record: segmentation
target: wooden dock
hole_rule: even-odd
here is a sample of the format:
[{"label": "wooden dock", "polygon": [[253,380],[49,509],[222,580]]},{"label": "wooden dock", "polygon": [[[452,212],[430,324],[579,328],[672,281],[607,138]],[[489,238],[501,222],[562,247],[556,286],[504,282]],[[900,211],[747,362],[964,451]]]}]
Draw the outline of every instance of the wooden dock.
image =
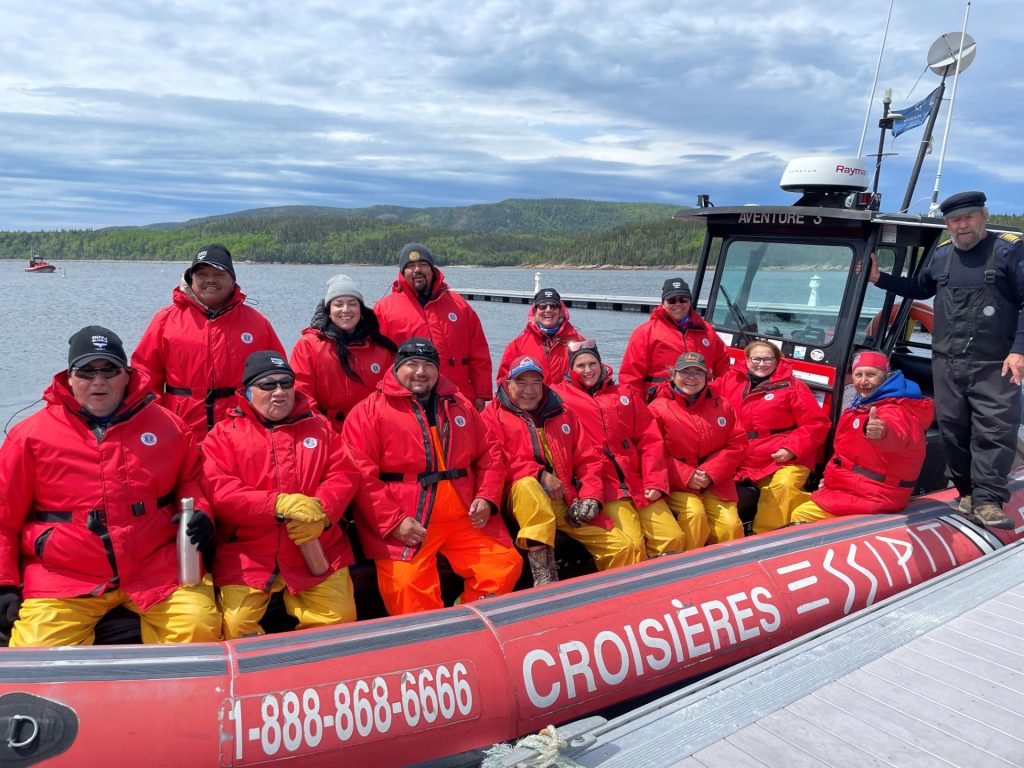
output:
[{"label": "wooden dock", "polygon": [[[562,302],[570,309],[577,308],[623,312],[648,313],[661,303],[660,299],[653,297],[593,295],[582,294],[561,294]],[[527,305],[532,303],[535,292],[468,288],[457,291],[463,298],[472,301]]]}]

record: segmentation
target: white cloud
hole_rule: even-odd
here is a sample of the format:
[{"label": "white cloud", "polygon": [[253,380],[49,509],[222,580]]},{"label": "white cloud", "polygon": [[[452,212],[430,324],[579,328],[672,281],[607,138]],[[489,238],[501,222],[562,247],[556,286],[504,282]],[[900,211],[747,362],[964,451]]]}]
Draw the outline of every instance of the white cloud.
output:
[{"label": "white cloud", "polygon": [[[382,2],[357,8],[313,0],[236,4],[114,0],[101,4],[68,0],[59,4],[10,2],[1,6],[0,120],[5,133],[0,159],[0,228],[23,228],[139,224],[298,201],[358,206],[376,204],[446,205],[518,197],[572,196],[689,201],[694,188],[727,202],[770,196],[787,157],[826,151],[851,153],[857,146],[888,1],[847,4],[725,0],[716,4],[660,0],[613,3],[547,0],[412,3]],[[1017,105],[1024,87],[1010,18],[1021,15],[1016,0],[985,0],[972,10],[971,31],[979,44],[977,59],[960,83],[944,188],[983,187],[1014,210],[1022,155]],[[931,40],[963,23],[962,2],[935,0],[924,15],[916,4],[901,4],[895,11],[879,87],[893,87],[898,103],[922,98],[937,82],[929,72],[916,84]],[[916,151],[919,131],[901,138],[882,175],[886,199],[903,196],[900,182]],[[865,151],[874,151],[878,132],[870,129]],[[924,169],[934,175],[934,154]]]}]

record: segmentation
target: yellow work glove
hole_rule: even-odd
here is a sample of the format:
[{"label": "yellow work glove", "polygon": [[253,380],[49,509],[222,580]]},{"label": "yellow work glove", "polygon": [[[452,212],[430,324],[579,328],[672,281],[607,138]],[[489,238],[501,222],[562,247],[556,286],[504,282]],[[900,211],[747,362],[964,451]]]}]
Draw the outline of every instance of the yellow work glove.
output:
[{"label": "yellow work glove", "polygon": [[275,504],[275,514],[279,519],[303,522],[313,522],[317,521],[326,522],[327,518],[318,499],[301,494],[296,493],[292,494],[279,494]]},{"label": "yellow work glove", "polygon": [[286,525],[286,530],[289,537],[298,547],[319,538],[325,529],[325,521],[304,522],[293,520],[289,520]]}]

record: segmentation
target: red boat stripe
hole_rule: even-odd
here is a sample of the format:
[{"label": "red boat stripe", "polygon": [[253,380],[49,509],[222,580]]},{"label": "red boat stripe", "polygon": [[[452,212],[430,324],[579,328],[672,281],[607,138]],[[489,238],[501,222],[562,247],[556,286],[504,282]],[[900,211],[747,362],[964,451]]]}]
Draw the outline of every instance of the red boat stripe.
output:
[{"label": "red boat stripe", "polygon": [[472,620],[453,623],[445,622],[426,627],[399,632],[392,631],[390,626],[384,627],[380,634],[366,635],[365,629],[361,636],[337,642],[325,642],[323,636],[318,634],[316,643],[295,647],[297,638],[293,638],[293,648],[285,650],[238,659],[239,673],[254,673],[269,669],[281,669],[296,665],[303,666],[316,661],[335,659],[350,655],[359,655],[375,651],[405,647],[415,643],[454,638],[458,636],[489,631],[483,621],[476,617]]},{"label": "red boat stripe", "polygon": [[[238,642],[235,647],[237,657],[242,658],[250,654],[257,654],[277,648],[301,646],[303,634],[281,633]],[[317,640],[338,640],[375,634],[376,627],[366,622],[356,622],[317,629]],[[415,614],[406,616],[388,617],[387,622],[388,632],[400,632],[425,626],[435,626],[438,622],[436,615],[424,614]],[[463,606],[446,609],[445,624],[458,625],[462,620],[478,624],[480,620],[476,613]]]},{"label": "red boat stripe", "polygon": [[[587,591],[559,598],[548,598],[541,602],[534,596],[509,605],[510,601],[504,600],[498,605],[481,604],[475,609],[497,627],[514,624],[529,618],[535,618],[563,611],[571,607],[580,607],[630,594],[644,588],[651,588],[782,555],[806,547],[806,540],[790,538],[773,545],[769,545],[752,540],[749,547],[732,552],[724,558],[720,551],[710,550],[704,558],[689,556],[685,565],[666,557],[664,564],[645,565],[643,575],[611,571],[604,580],[595,579],[587,584]],[[937,504],[913,514],[901,516],[898,521],[891,518],[878,518],[856,528],[858,535],[866,535],[898,525],[919,523],[926,520],[934,520],[951,512],[947,505]],[[816,544],[825,545],[850,538],[850,519],[837,518],[815,524],[813,531]]]}]

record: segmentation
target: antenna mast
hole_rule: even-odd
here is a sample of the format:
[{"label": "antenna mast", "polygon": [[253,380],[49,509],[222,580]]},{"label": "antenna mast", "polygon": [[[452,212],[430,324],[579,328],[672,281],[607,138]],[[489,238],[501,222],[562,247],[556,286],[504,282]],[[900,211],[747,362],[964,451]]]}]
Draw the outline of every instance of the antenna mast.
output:
[{"label": "antenna mast", "polygon": [[878,57],[874,78],[869,96],[867,108],[857,153],[857,157],[861,159],[869,121],[879,73],[888,33],[894,1],[890,0],[882,41]]},{"label": "antenna mast", "polygon": [[[974,41],[966,33],[971,4],[970,0],[966,5],[964,21],[956,56],[956,63],[948,116],[944,130],[943,140],[938,162],[937,170],[931,203],[927,214],[932,217],[938,209],[938,199],[941,180],[942,169],[951,127],[959,74],[973,60],[974,48]],[[970,47],[970,59],[962,64],[966,57],[964,51],[966,45]]]}]

